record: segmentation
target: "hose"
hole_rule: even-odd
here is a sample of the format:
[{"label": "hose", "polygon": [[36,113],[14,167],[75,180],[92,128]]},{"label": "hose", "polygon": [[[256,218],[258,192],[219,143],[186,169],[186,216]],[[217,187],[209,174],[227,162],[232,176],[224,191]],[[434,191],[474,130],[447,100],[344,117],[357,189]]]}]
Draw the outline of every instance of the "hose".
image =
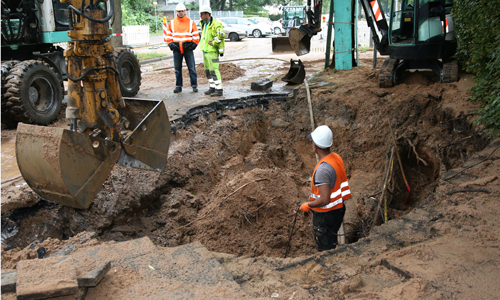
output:
[{"label": "hose", "polygon": [[[81,76],[76,78],[72,78],[69,74],[69,69],[68,71],[68,75],[67,75],[69,79],[75,82],[78,81],[82,80],[90,71],[104,69],[110,69],[116,73],[118,76],[119,74],[119,73],[117,69],[112,66],[108,65],[104,65],[106,66],[96,67],[91,67],[86,70]],[[118,77],[120,78],[119,75]]]},{"label": "hose", "polygon": [[105,18],[101,19],[95,19],[87,15],[86,15],[72,5],[69,5],[67,8],[72,10],[79,15],[89,20],[100,23],[104,23],[108,21],[113,17],[114,13],[114,0],[110,0],[110,8],[111,6],[110,12]]}]

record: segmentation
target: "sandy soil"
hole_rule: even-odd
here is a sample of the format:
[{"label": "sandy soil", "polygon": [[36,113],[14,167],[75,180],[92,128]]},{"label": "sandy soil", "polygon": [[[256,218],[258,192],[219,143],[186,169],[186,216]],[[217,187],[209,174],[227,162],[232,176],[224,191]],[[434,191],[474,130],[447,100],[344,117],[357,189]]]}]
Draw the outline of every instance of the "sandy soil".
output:
[{"label": "sandy soil", "polygon": [[[158,246],[169,247],[199,241],[213,253],[250,297],[275,297],[279,299],[493,299],[500,295],[499,227],[497,222],[500,166],[500,140],[493,143],[474,124],[476,106],[467,101],[472,77],[463,73],[458,83],[441,84],[433,73],[425,71],[404,74],[398,86],[388,89],[378,89],[378,71],[371,68],[371,59],[361,60],[362,66],[348,71],[324,71],[309,78],[315,126],[325,124],[332,128],[335,137],[332,149],[343,157],[354,198],[348,201],[345,222],[348,245],[317,254],[311,234],[311,214],[298,213],[288,258],[283,259],[298,206],[307,199],[309,181],[316,160],[306,136],[311,130],[306,89],[303,85],[284,102],[202,116],[192,126],[177,130],[170,147],[167,168],[159,174],[116,166],[89,210],[83,211],[41,201],[26,187],[7,190],[2,184],[2,197],[27,198],[34,206],[2,213],[2,226],[18,232],[5,240],[2,249],[2,271],[15,268],[17,260],[36,258],[36,249],[43,244],[49,255],[67,243],[66,239],[84,231],[95,231],[99,236],[90,243],[127,240],[147,236]],[[387,168],[391,169],[387,197],[387,221],[384,225],[377,211]],[[411,188],[409,197],[398,160],[389,163],[392,144],[389,122],[394,131],[403,170]],[[114,275],[112,281],[118,286],[128,283],[126,270],[118,270],[123,276]],[[144,91],[154,85],[154,74],[144,74]],[[448,180],[443,180],[479,161],[483,162]],[[234,71],[222,74],[239,74],[238,65],[227,66]],[[321,68],[321,61],[307,63],[310,68]],[[172,82],[161,87],[173,89]]]}]

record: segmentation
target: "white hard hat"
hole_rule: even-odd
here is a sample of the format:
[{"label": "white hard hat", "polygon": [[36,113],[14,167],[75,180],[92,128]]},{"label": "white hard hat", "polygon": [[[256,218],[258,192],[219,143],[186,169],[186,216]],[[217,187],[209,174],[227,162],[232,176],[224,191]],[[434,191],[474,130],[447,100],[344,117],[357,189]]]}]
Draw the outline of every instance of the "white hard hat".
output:
[{"label": "white hard hat", "polygon": [[179,5],[178,3],[175,9],[177,11],[185,11],[186,9],[185,5],[183,3],[179,3]]},{"label": "white hard hat", "polygon": [[210,6],[204,6],[202,7],[201,7],[199,11],[200,13],[205,12],[210,13],[211,16],[212,12],[212,8],[211,10]]},{"label": "white hard hat", "polygon": [[307,136],[308,138],[313,140],[314,144],[315,144],[320,148],[329,148],[333,143],[333,134],[331,130],[328,126],[324,125],[321,125],[316,128],[311,134]]}]

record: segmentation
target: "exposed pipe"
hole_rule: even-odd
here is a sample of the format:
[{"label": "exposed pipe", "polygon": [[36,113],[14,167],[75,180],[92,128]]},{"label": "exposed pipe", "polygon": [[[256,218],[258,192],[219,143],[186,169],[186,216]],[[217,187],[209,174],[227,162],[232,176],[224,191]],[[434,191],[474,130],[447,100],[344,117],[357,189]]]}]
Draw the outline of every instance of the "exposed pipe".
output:
[{"label": "exposed pipe", "polygon": [[[304,81],[306,87],[306,91],[308,100],[309,112],[311,124],[311,132],[314,131],[315,127],[313,114],[312,107],[312,103],[311,99],[309,86],[306,78]],[[345,244],[344,226],[343,221],[339,229],[340,237],[340,243],[341,245]],[[315,153],[317,162],[319,162],[319,158],[317,153]]]}]

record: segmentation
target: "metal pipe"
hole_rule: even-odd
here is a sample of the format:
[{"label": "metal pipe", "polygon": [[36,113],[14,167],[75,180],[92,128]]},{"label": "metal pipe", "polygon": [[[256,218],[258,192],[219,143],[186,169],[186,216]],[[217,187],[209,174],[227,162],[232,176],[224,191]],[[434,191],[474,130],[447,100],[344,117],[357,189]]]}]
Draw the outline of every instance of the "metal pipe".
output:
[{"label": "metal pipe", "polygon": [[330,63],[329,58],[330,60],[331,42],[332,38],[333,22],[333,20],[334,0],[331,0],[330,3],[329,19],[328,23],[327,38],[326,44],[325,61],[325,68],[323,69],[327,69]]}]

